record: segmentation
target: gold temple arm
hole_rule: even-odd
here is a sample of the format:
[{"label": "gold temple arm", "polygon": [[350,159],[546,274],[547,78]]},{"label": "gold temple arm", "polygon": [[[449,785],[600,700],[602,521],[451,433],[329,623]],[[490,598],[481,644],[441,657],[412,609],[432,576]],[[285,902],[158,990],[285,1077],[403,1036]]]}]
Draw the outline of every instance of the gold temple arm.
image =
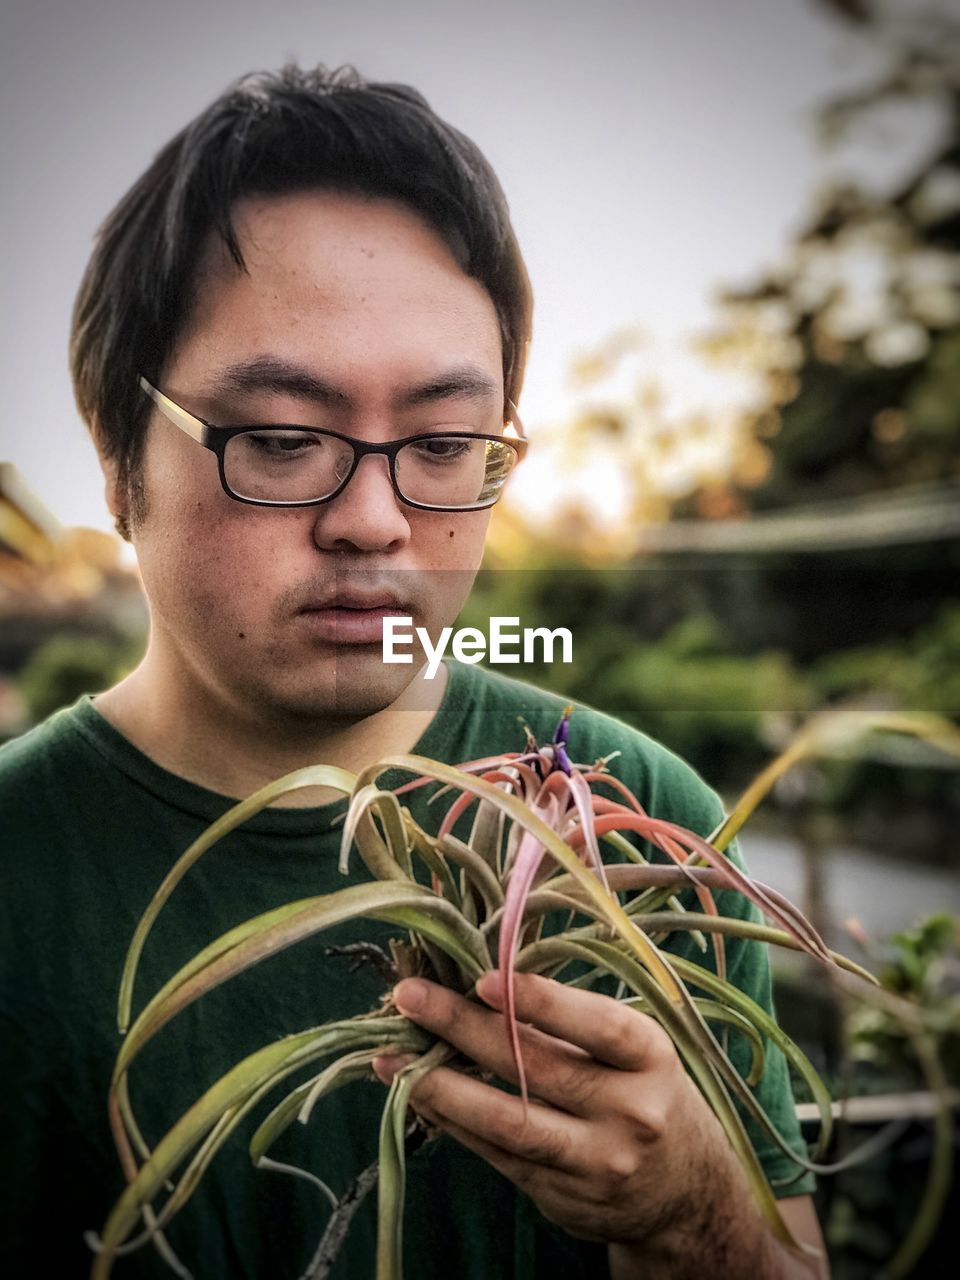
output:
[{"label": "gold temple arm", "polygon": [[141,388],[154,402],[167,419],[197,441],[203,444],[204,423],[176,404],[150,383],[145,377],[141,376],[139,380]]}]

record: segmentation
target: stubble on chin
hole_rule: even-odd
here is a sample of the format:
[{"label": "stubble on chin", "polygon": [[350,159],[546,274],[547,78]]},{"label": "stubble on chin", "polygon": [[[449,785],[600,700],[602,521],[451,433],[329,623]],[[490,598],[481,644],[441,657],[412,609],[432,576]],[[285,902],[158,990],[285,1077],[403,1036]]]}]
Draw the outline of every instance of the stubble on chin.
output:
[{"label": "stubble on chin", "polygon": [[319,678],[312,682],[306,681],[296,672],[291,680],[258,681],[248,692],[248,704],[258,720],[279,730],[297,734],[323,728],[347,728],[393,707],[400,701],[409,702],[411,711],[420,709],[419,698],[410,696],[416,676],[416,666],[384,666],[379,651],[375,656],[333,655],[324,662]]}]

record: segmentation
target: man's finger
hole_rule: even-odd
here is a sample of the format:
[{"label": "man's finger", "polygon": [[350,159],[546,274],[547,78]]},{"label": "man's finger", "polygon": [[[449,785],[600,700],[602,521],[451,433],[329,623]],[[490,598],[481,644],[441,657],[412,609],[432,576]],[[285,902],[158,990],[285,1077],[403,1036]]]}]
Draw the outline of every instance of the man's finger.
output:
[{"label": "man's finger", "polygon": [[[531,974],[516,974],[515,979],[515,1007],[518,1020],[531,1023],[543,1032],[578,1046],[599,1062],[627,1071],[642,1071],[663,1060],[663,1054],[673,1052],[670,1040],[654,1020],[612,998]],[[477,984],[477,993],[487,1003],[500,1011],[506,1007],[502,972],[484,974]]]},{"label": "man's finger", "polygon": [[[393,991],[393,1001],[400,1011],[456,1048],[480,1066],[505,1080],[517,1083],[519,1079],[504,1016],[444,987],[418,979],[402,981]],[[552,1105],[570,1113],[585,1115],[598,1109],[595,1100],[604,1083],[605,1069],[578,1047],[550,1037],[531,1027],[523,1026],[520,1032],[525,1073],[530,1091]]]},{"label": "man's finger", "polygon": [[521,1099],[451,1068],[437,1067],[420,1080],[411,1092],[411,1104],[425,1119],[442,1129],[469,1134],[475,1139],[527,1163],[572,1172],[582,1170],[584,1149],[589,1148],[590,1129],[581,1119],[531,1100],[525,1108]]},{"label": "man's finger", "polygon": [[436,1124],[439,1129],[484,1160],[516,1186],[533,1196],[542,1195],[545,1190],[574,1184],[571,1176],[560,1170],[534,1163],[503,1149],[452,1121],[444,1121]]}]

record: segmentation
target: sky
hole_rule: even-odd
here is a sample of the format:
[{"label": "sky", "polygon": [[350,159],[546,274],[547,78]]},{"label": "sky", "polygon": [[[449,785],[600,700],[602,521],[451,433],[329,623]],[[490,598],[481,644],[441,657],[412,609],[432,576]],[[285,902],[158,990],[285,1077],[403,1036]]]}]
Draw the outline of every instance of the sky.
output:
[{"label": "sky", "polygon": [[3,190],[0,460],[13,461],[25,482],[64,524],[110,529],[95,453],[74,406],[66,362],[70,310],[97,226],[166,140],[238,75],[288,61],[355,64],[368,77],[412,82],[443,116],[474,138],[491,161],[506,191],[535,292],[534,340],[520,411],[532,437],[570,412],[570,362],[625,326],[640,325],[663,338],[701,328],[709,318],[713,289],[745,282],[778,258],[788,238],[808,217],[816,183],[856,157],[825,158],[813,131],[812,110],[825,96],[865,74],[856,41],[808,0],[632,0],[529,0],[405,0],[271,0],[72,0],[8,0],[3,21],[0,90]]}]

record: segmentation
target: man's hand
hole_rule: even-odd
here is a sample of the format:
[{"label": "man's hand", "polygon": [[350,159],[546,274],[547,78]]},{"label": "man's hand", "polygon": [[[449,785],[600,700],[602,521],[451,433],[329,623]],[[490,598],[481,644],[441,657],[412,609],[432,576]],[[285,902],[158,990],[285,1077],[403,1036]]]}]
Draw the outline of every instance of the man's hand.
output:
[{"label": "man's hand", "polygon": [[[746,1180],[719,1123],[684,1070],[671,1041],[655,1021],[612,999],[532,975],[516,975],[516,1007],[521,1026],[521,1046],[531,1100],[525,1117],[521,1099],[451,1068],[434,1068],[413,1090],[411,1102],[423,1118],[481,1156],[532,1198],[544,1215],[576,1237],[611,1243],[611,1268],[617,1277],[643,1275],[681,1277],[710,1265],[716,1275],[763,1277],[790,1276],[793,1259],[774,1241],[753,1202]],[[400,1011],[457,1048],[486,1071],[516,1083],[517,1077],[506,1026],[501,974],[487,974],[476,986],[488,1009],[442,987],[417,979],[403,981],[395,988],[393,1000]],[[387,1082],[404,1060],[383,1058],[376,1063],[379,1076]],[[810,1275],[805,1262],[795,1274]]]}]

